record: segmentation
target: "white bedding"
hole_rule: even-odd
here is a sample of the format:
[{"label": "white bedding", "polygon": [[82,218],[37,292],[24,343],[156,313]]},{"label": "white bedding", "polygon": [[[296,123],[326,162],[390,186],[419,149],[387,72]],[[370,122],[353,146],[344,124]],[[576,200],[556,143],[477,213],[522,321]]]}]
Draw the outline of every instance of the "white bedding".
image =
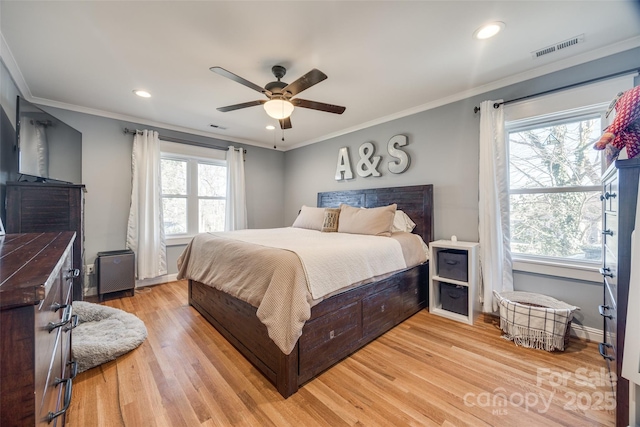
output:
[{"label": "white bedding", "polygon": [[372,277],[407,268],[400,243],[396,240],[388,238],[384,239],[376,236],[342,233],[324,233],[313,230],[294,228],[286,228],[251,230],[242,230],[231,233],[209,233],[216,236],[227,238],[274,248],[289,250],[297,255],[302,263],[307,280],[308,289],[314,299],[322,298],[338,290]]},{"label": "white bedding", "polygon": [[311,308],[326,298],[355,286],[377,280],[381,277],[426,262],[423,240],[417,235],[409,233],[394,233],[391,237],[358,235],[343,233],[323,233],[319,231],[295,228],[265,229],[215,233],[202,233],[194,237],[178,260],[178,279],[191,279],[213,287],[257,307],[257,316],[267,328],[269,336],[284,354],[289,354],[295,346],[304,325],[311,315]]}]

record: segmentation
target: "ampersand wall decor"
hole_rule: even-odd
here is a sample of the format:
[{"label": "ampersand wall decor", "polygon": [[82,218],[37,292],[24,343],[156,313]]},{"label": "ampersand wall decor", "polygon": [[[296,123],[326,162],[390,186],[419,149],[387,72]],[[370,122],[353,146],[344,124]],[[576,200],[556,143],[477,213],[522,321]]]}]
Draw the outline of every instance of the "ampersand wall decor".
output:
[{"label": "ampersand wall decor", "polygon": [[[408,145],[408,138],[404,135],[395,135],[387,142],[387,151],[394,161],[389,161],[387,164],[389,171],[394,174],[399,174],[404,172],[410,167],[410,158],[408,153],[400,148]],[[359,148],[359,160],[356,167],[358,175],[362,177],[380,177],[381,173],[377,170],[382,158],[381,156],[375,156],[375,145],[371,142],[365,142]],[[341,147],[339,151],[335,177],[337,181],[353,179],[353,175],[348,147]]]},{"label": "ampersand wall decor", "polygon": [[380,172],[377,171],[378,164],[380,163],[381,157],[379,156],[374,156],[375,151],[375,147],[372,142],[367,142],[360,145],[359,151],[360,159],[357,164],[357,172],[359,176],[364,177],[372,176],[377,177],[381,176]]}]

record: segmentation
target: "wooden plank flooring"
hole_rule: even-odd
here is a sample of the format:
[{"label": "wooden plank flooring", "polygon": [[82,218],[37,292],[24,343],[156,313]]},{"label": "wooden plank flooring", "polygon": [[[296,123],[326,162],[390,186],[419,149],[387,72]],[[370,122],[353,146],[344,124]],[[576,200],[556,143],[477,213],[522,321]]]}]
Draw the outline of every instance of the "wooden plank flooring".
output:
[{"label": "wooden plank flooring", "polygon": [[573,338],[567,351],[554,353],[518,347],[502,338],[495,318],[489,316],[470,326],[433,315],[424,310],[303,386],[298,393],[286,399],[203,318],[187,302],[187,283],[182,281],[137,290],[135,296],[109,301],[104,304],[136,314],[146,323],[149,338],[138,348],[114,361],[80,374],[73,384],[73,398],[67,420],[71,427],[161,426],[538,426],[614,426],[614,414],[606,368],[595,344]]}]

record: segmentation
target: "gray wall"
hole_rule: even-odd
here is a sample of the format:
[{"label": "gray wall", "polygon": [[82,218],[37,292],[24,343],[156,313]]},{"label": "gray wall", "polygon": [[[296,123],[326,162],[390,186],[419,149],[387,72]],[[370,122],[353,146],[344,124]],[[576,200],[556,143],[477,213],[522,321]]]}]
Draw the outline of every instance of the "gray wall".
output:
[{"label": "gray wall", "polygon": [[[509,100],[622,71],[640,67],[640,47],[622,53],[443,106],[361,130],[313,145],[289,151],[285,155],[285,224],[292,224],[301,205],[316,206],[316,192],[339,190],[425,184],[434,184],[434,205],[435,239],[446,239],[455,234],[459,240],[478,241],[478,236],[479,114],[474,114],[473,107],[485,100],[505,99]],[[603,321],[595,309],[602,301],[602,284],[515,272],[514,284],[517,290],[542,292],[583,308],[576,317],[576,323],[600,329]],[[397,134],[404,134],[410,139],[406,151],[411,155],[411,167],[404,173],[399,175],[389,174],[386,164],[392,158],[385,152],[388,139]],[[383,176],[363,178],[357,176],[355,168],[358,158],[358,147],[365,142],[375,142],[376,154],[382,156],[380,171]],[[337,182],[334,177],[340,147],[349,147],[355,180]]]},{"label": "gray wall", "polygon": [[[83,137],[83,182],[87,189],[85,205],[85,264],[93,263],[97,252],[125,248],[127,224],[131,189],[131,156],[133,137],[129,134],[124,134],[123,129],[154,129],[164,136],[222,146],[232,145],[225,141],[193,135],[56,108],[39,106],[43,109],[81,132]],[[250,228],[267,228],[283,226],[284,153],[277,151],[250,146],[244,146],[247,150],[245,169],[247,196],[248,223]],[[169,274],[177,272],[176,261],[185,246],[172,246],[167,249]]]}]

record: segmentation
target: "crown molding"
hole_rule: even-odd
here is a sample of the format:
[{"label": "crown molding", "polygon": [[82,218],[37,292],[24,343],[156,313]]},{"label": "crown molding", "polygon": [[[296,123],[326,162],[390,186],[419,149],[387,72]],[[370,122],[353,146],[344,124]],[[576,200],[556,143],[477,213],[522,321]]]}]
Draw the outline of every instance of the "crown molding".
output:
[{"label": "crown molding", "polygon": [[521,73],[480,86],[399,112],[372,120],[353,127],[295,144],[285,150],[286,151],[309,145],[384,123],[422,112],[498,89],[575,66],[635,48],[640,47],[640,36],[638,36],[618,43],[570,57]]}]

